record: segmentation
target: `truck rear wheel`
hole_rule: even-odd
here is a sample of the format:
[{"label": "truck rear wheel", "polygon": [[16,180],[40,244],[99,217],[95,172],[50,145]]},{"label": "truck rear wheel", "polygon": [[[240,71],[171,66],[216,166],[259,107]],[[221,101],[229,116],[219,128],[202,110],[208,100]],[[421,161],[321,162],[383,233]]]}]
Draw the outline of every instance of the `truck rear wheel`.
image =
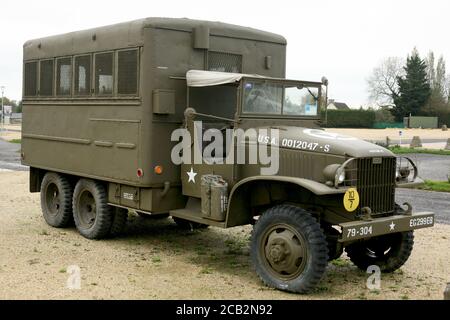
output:
[{"label": "truck rear wheel", "polygon": [[358,242],[351,244],[345,248],[347,254],[353,263],[360,269],[366,271],[369,266],[373,265],[377,265],[382,272],[389,273],[399,269],[409,258],[413,248],[414,240],[414,235],[412,230],[407,232],[395,233],[378,237],[375,237],[363,242]]},{"label": "truck rear wheel", "polygon": [[251,259],[256,272],[266,285],[281,290],[298,293],[306,293],[310,291],[319,283],[326,269],[328,258],[327,242],[324,234],[316,220],[306,210],[290,205],[280,205],[269,209],[259,218],[253,230],[251,242]]},{"label": "truck rear wheel", "polygon": [[45,221],[51,226],[59,228],[67,227],[73,222],[72,213],[72,196],[73,190],[71,185],[66,177],[57,173],[51,172],[47,172],[42,180],[40,193],[41,205],[42,210]]},{"label": "truck rear wheel", "polygon": [[110,234],[113,218],[112,208],[107,203],[107,196],[106,191],[103,185],[95,181],[86,179],[80,179],[76,185],[73,197],[73,211],[75,223],[76,226],[81,235],[89,239],[101,239],[106,237]]}]

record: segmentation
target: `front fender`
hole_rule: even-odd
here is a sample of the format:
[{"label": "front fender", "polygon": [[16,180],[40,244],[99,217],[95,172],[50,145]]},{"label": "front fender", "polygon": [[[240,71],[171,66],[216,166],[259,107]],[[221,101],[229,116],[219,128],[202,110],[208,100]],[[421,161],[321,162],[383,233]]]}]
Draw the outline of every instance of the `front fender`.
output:
[{"label": "front fender", "polygon": [[[337,189],[333,187],[329,187],[322,183],[307,179],[301,178],[282,176],[253,176],[242,180],[235,185],[234,185],[230,194],[228,203],[226,225],[229,227],[247,223],[249,212],[242,212],[249,209],[249,204],[248,199],[243,198],[239,199],[240,191],[246,186],[253,182],[280,182],[294,185],[303,188],[316,195],[321,196],[327,195],[342,194],[346,192],[347,188],[343,188]],[[243,205],[237,205],[236,202],[243,202]]]}]

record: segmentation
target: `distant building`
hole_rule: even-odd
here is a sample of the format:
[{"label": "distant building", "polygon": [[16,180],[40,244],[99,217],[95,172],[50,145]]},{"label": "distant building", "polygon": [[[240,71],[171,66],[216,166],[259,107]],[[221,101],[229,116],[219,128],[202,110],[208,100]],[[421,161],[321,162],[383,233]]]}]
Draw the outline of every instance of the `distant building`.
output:
[{"label": "distant building", "polygon": [[341,111],[346,110],[350,110],[349,106],[345,103],[341,102],[337,102],[331,99],[330,98],[327,108],[329,110],[339,110]]}]

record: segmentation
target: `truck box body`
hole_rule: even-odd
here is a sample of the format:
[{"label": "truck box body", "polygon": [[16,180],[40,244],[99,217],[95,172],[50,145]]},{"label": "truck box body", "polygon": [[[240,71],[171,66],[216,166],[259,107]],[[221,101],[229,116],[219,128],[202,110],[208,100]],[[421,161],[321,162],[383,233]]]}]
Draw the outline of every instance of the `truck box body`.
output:
[{"label": "truck box body", "polygon": [[[45,60],[54,59],[53,95],[43,97],[39,91],[29,96],[24,88],[23,144],[23,163],[31,167],[45,169],[134,186],[145,187],[160,187],[167,181],[174,185],[180,182],[179,168],[173,165],[170,158],[171,146],[170,137],[173,130],[180,127],[187,102],[185,74],[190,69],[227,71],[227,63],[236,61],[232,71],[279,77],[285,77],[285,66],[286,40],[281,36],[248,28],[221,23],[181,19],[150,18],[141,20],[29,41],[24,44],[24,64],[37,62],[37,69]],[[91,54],[91,88],[95,88],[95,55],[104,52],[113,52],[114,62],[114,92],[108,96],[102,96],[92,92],[85,96],[75,96],[72,71],[72,93],[67,96],[58,96],[58,62],[60,58],[71,58],[73,68],[75,56]],[[138,93],[134,95],[117,95],[118,78],[117,57],[120,50],[138,48]],[[38,69],[34,75],[32,67],[24,66],[24,87],[34,78],[38,83],[41,79]],[[158,165],[164,168],[163,175],[155,174],[153,168]],[[143,177],[138,177],[137,168],[143,169]]]}]

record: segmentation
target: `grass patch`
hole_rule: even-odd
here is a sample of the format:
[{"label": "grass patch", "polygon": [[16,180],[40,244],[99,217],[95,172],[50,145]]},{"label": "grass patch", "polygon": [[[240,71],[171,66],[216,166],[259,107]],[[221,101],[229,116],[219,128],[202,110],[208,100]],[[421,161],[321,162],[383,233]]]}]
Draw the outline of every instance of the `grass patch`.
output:
[{"label": "grass patch", "polygon": [[333,260],[332,259],[331,264],[338,267],[347,267],[351,265],[349,261],[341,258],[337,258],[339,259]]},{"label": "grass patch", "polygon": [[419,189],[427,190],[431,191],[446,192],[450,192],[450,182],[444,181],[440,181],[426,180],[424,185],[419,187]]},{"label": "grass patch", "polygon": [[396,154],[409,154],[416,153],[431,154],[442,155],[446,155],[450,156],[450,150],[436,149],[416,148],[411,148],[396,146],[392,146],[394,147],[389,147],[389,150]]},{"label": "grass patch", "polygon": [[161,263],[162,261],[160,257],[156,256],[152,258],[152,262],[155,263]]},{"label": "grass patch", "polygon": [[9,141],[10,143],[21,144],[21,139],[13,139]]},{"label": "grass patch", "polygon": [[229,239],[225,240],[225,244],[227,248],[225,251],[226,254],[231,255],[241,255],[244,253],[244,249],[248,246],[248,240],[246,239],[242,239],[238,238],[240,239]]},{"label": "grass patch", "polygon": [[204,268],[200,270],[200,274],[212,274],[213,272],[212,268],[207,267],[205,268]]}]

